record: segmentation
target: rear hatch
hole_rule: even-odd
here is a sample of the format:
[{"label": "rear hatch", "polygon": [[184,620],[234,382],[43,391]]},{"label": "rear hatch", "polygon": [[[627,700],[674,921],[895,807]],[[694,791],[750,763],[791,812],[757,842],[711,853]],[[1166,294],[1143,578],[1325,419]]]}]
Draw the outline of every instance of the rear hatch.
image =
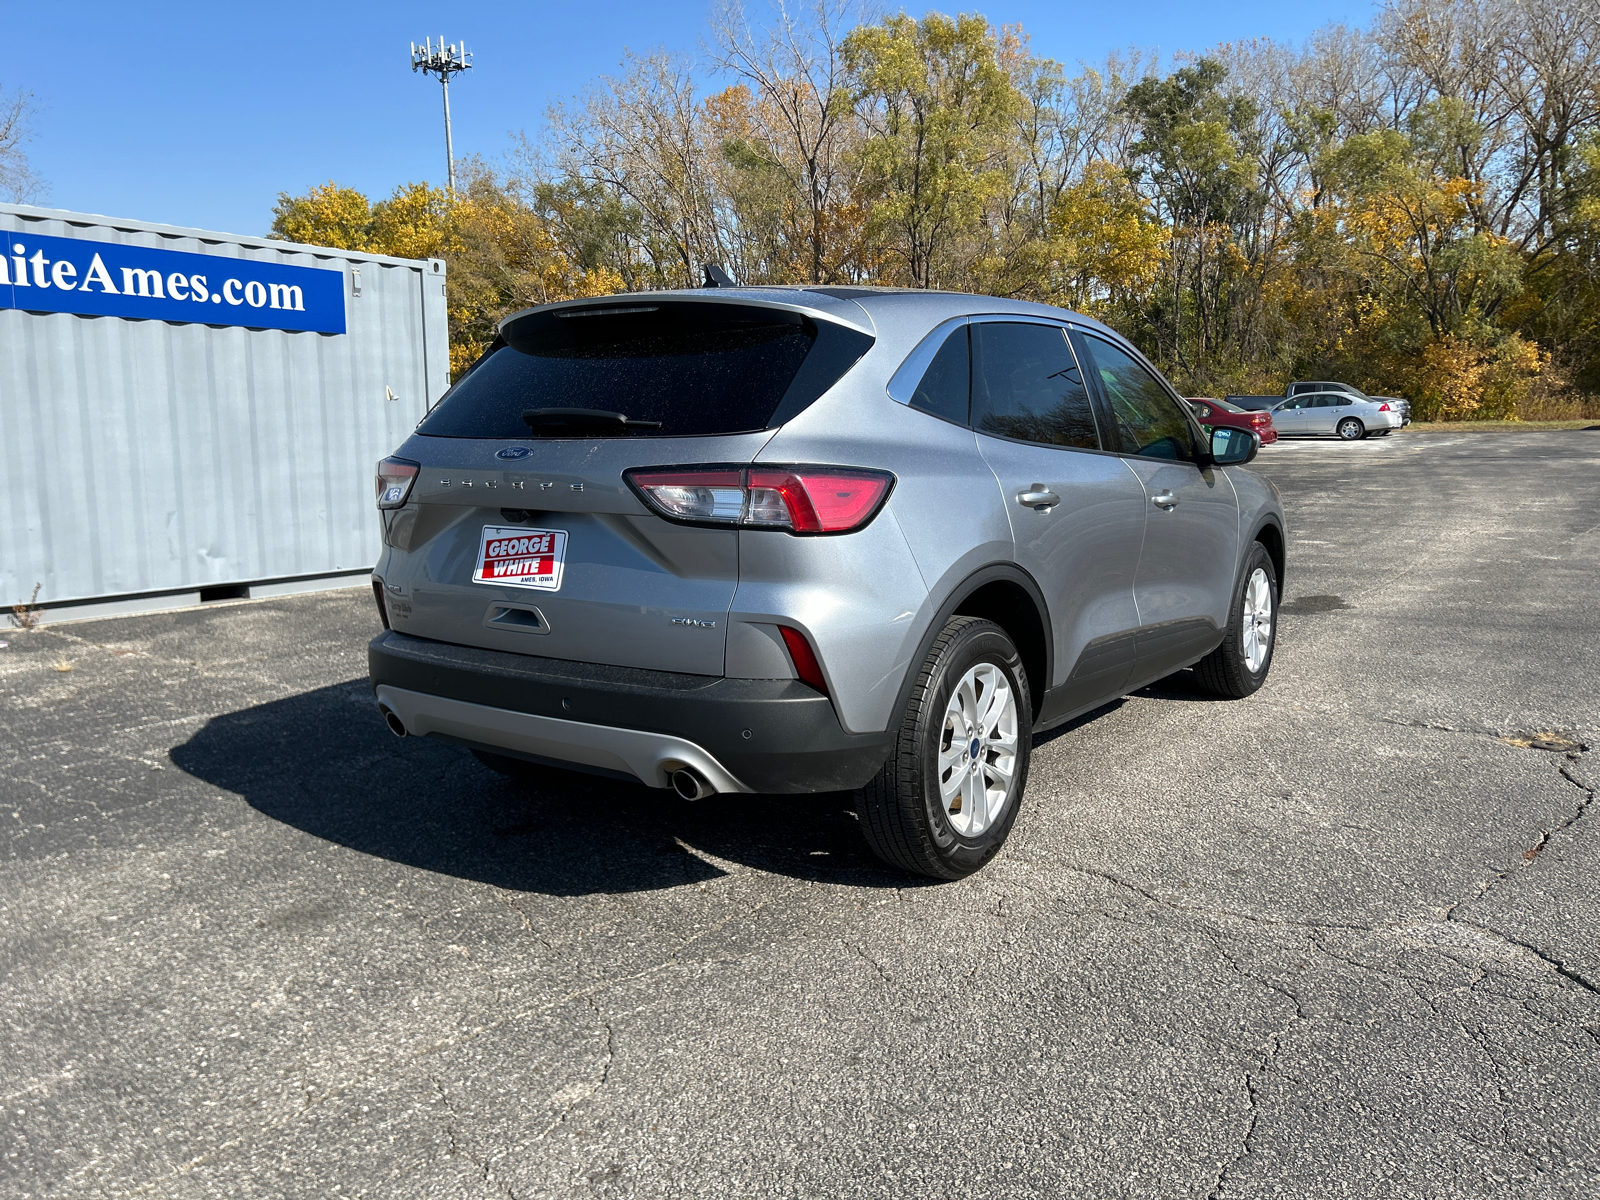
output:
[{"label": "rear hatch", "polygon": [[535,310],[506,320],[495,345],[428,415],[397,455],[420,466],[404,506],[385,513],[387,556],[382,568],[391,623],[401,632],[448,642],[584,662],[707,675],[723,674],[727,616],[738,580],[738,531],[669,522],[648,510],[623,478],[628,468],[750,463],[780,425],[831,386],[872,342],[861,331],[776,304],[685,299],[632,298]]}]

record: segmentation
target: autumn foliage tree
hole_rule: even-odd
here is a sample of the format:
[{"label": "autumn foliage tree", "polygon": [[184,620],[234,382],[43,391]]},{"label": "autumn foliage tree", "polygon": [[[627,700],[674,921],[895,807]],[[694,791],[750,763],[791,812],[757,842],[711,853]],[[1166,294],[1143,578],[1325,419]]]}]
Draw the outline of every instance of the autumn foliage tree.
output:
[{"label": "autumn foliage tree", "polygon": [[361,192],[330,182],[297,197],[281,194],[274,210],[273,235],[290,241],[409,258],[444,258],[448,263],[446,281],[452,373],[459,374],[492,342],[500,318],[521,308],[558,300],[623,290],[622,278],[603,266],[585,270],[564,253],[542,215],[521,201],[481,164],[468,162],[461,172],[461,185],[454,196],[424,183],[401,184],[389,197],[374,204]]},{"label": "autumn foliage tree", "polygon": [[1368,29],[1326,27],[1297,47],[1255,38],[1164,61],[1146,52],[1117,55],[1073,71],[1037,52],[1020,27],[997,27],[978,14],[868,17],[843,0],[785,1],[753,15],[737,0],[717,0],[705,55],[626,54],[619,70],[552,110],[542,139],[523,139],[501,174],[472,164],[456,197],[413,183],[376,202],[334,184],[279,201],[273,232],[290,239],[449,259],[452,356],[458,367],[486,344],[499,317],[528,302],[609,291],[697,286],[709,262],[752,284],[871,284],[964,290],[1061,304],[1093,314],[1131,336],[1182,388],[1194,393],[1277,392],[1292,378],[1341,378],[1380,393],[1408,395],[1421,415],[1457,418],[1592,412],[1600,378],[1600,7],[1558,0],[1387,0]]}]

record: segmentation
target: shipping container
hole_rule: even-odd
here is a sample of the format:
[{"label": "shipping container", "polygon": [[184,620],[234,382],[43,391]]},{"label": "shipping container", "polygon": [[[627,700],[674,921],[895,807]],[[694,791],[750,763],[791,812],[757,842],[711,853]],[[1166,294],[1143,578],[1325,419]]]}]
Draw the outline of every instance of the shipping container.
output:
[{"label": "shipping container", "polygon": [[26,206],[0,206],[0,604],[28,600],[36,584],[41,606],[97,601],[146,602],[267,591],[370,569],[380,549],[372,466],[399,444],[449,385],[444,265]]}]

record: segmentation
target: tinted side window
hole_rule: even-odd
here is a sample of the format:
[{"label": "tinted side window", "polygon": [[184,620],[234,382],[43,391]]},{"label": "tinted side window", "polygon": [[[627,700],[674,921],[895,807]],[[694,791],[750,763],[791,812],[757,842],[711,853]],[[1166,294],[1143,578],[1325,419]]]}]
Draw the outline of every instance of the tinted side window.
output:
[{"label": "tinted side window", "polygon": [[1114,437],[1119,438],[1123,452],[1163,458],[1187,459],[1193,456],[1193,442],[1189,424],[1171,397],[1151,373],[1118,347],[1097,337],[1086,337],[1085,341],[1093,358],[1108,401],[1115,427]]},{"label": "tinted side window", "polygon": [[972,425],[980,432],[1056,446],[1098,449],[1100,445],[1088,393],[1063,328],[1029,323],[983,322],[971,326],[974,361],[972,396]]},{"label": "tinted side window", "polygon": [[1308,406],[1320,408],[1337,407],[1351,402],[1348,397],[1332,394],[1325,394],[1314,397]]},{"label": "tinted side window", "polygon": [[965,426],[969,419],[970,359],[967,328],[963,325],[948,336],[920,380],[909,403],[913,407]]}]

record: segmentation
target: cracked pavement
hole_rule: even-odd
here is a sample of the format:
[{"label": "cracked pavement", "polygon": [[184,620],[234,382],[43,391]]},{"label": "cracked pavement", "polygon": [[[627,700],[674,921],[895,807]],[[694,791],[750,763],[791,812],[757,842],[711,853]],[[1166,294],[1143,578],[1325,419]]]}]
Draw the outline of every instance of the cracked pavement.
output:
[{"label": "cracked pavement", "polygon": [[1257,463],[1283,490],[1291,543],[1281,643],[1269,685],[1240,703],[1205,699],[1180,675],[1038,739],[1026,804],[1004,855],[971,880],[938,886],[893,874],[864,852],[847,796],[680,799],[576,774],[522,792],[451,746],[386,733],[365,684],[365,642],[379,628],[369,594],[352,590],[0,634],[1,955],[0,1192],[8,1196],[755,1197],[1584,1197],[1600,1193],[1600,701],[1600,433],[1406,434],[1366,443],[1280,443]]}]

